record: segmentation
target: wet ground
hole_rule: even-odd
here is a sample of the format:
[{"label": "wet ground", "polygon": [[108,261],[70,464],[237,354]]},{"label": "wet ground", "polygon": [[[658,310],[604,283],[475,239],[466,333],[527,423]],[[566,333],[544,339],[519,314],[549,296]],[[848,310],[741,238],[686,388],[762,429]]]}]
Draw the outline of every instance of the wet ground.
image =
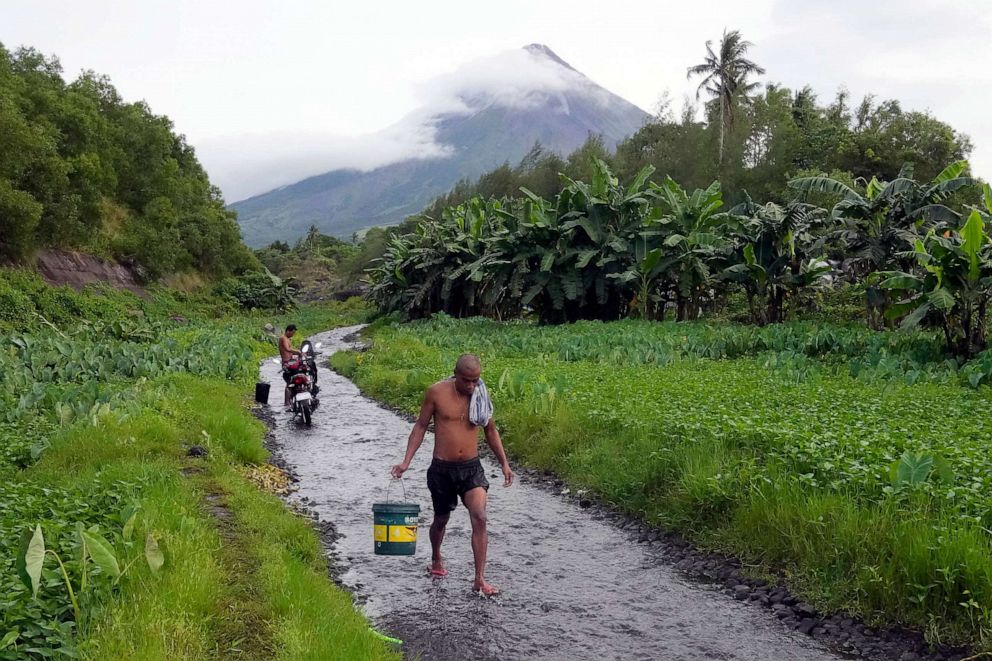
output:
[{"label": "wet ground", "polygon": [[[371,503],[385,499],[389,467],[401,459],[412,424],[364,397],[349,380],[321,367],[321,404],[309,429],[277,411],[273,433],[283,458],[299,478],[297,495],[323,520],[332,522],[338,534],[333,550],[341,581],[354,593],[379,630],[406,641],[403,648],[409,658],[438,659],[722,659],[841,659],[809,637],[789,630],[766,610],[733,599],[716,588],[687,581],[653,548],[638,544],[606,514],[558,496],[524,475],[511,488],[503,488],[499,467],[483,456],[490,483],[490,560],[487,578],[504,592],[497,598],[485,599],[471,593],[472,563],[469,520],[463,507],[452,516],[444,546],[450,577],[443,580],[428,579],[430,500],[425,481],[433,442],[429,434],[405,479],[407,500],[421,503],[421,524],[416,557],[386,557],[373,555]],[[323,344],[324,358],[348,345],[343,339],[356,330],[346,328],[316,336]],[[270,361],[262,365],[262,379],[280,385],[279,367]],[[389,497],[396,501],[402,493],[395,482]],[[274,386],[272,405],[282,392]]]}]

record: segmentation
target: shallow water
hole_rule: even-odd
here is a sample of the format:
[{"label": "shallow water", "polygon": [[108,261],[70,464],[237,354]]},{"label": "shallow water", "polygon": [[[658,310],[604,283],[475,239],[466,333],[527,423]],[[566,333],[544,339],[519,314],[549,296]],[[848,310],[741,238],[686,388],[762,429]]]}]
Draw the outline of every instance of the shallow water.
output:
[{"label": "shallow water", "polygon": [[[406,478],[407,500],[419,502],[423,511],[415,557],[389,557],[373,555],[371,503],[384,500],[390,466],[401,460],[412,424],[365,398],[349,380],[321,367],[321,403],[309,430],[278,411],[274,433],[284,458],[299,478],[297,498],[304,498],[322,520],[333,522],[339,535],[333,550],[341,581],[352,590],[380,631],[405,640],[403,649],[410,658],[437,659],[779,659],[802,660],[839,658],[809,638],[788,630],[767,611],[737,601],[714,588],[687,581],[654,550],[638,543],[600,512],[582,509],[523,477],[514,486],[504,489],[498,465],[482,456],[491,485],[489,504],[490,549],[487,579],[501,588],[503,595],[486,600],[470,592],[473,572],[468,515],[462,507],[452,515],[443,547],[450,578],[433,581],[425,575],[431,552],[426,530],[432,514],[425,480],[433,442],[429,434]],[[348,327],[317,336],[324,344],[324,357],[348,346],[342,339],[356,330]],[[279,367],[270,361],[262,365],[262,379],[280,385]],[[273,385],[271,403],[280,404],[281,387]],[[402,493],[394,483],[390,497],[395,501]]]}]

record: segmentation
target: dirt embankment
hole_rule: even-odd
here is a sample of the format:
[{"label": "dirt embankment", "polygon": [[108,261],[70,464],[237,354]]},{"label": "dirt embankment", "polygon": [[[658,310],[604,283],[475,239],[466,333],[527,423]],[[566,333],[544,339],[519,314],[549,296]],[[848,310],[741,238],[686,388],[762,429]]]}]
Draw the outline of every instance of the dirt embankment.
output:
[{"label": "dirt embankment", "polygon": [[136,274],[130,268],[89,255],[72,251],[54,250],[47,250],[40,253],[37,258],[36,267],[40,275],[49,283],[55,285],[68,285],[78,289],[93,283],[106,283],[120,289],[126,289],[140,296],[147,295],[139,283]]}]

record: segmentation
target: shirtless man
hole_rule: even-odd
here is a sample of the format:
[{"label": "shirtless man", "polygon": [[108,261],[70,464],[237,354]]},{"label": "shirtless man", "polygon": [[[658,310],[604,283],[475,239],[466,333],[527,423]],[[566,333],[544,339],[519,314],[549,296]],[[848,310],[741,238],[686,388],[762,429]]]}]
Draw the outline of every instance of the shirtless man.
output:
[{"label": "shirtless man", "polygon": [[296,324],[288,324],[283,334],[278,341],[278,345],[280,356],[283,366],[283,377],[287,385],[284,391],[284,404],[288,410],[291,406],[289,385],[289,373],[286,369],[286,363],[294,357],[302,357],[301,351],[293,349],[292,342],[292,338],[296,333]]},{"label": "shirtless man", "polygon": [[[426,392],[419,417],[409,437],[404,462],[392,467],[391,474],[398,479],[407,470],[424,437],[432,417],[435,425],[435,442],[432,463],[428,471],[427,480],[433,503],[434,517],[430,530],[432,553],[431,575],[435,577],[447,576],[440,550],[447,524],[460,496],[469,513],[472,527],[472,546],[475,563],[473,590],[490,597],[500,591],[484,579],[488,542],[486,506],[489,485],[478,455],[478,427],[469,422],[469,403],[481,374],[481,363],[475,355],[467,354],[458,358],[453,377],[432,385]],[[508,463],[494,420],[490,418],[483,428],[486,441],[499,461],[504,477],[504,488],[512,484],[514,476]]]}]

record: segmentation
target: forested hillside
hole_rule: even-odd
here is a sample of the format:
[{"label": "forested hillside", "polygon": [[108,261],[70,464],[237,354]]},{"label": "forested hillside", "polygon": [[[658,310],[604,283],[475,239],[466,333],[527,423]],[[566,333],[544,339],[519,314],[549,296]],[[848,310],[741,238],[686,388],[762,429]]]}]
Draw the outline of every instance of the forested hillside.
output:
[{"label": "forested hillside", "polygon": [[916,178],[929,181],[948,163],[966,158],[973,149],[969,138],[927,112],[905,110],[897,99],[880,101],[869,95],[855,103],[843,89],[828,103],[823,103],[809,86],[797,91],[767,83],[761,93],[753,96],[736,95],[731,102],[731,120],[724,121],[724,150],[720,155],[721,105],[716,99],[705,103],[705,122],[697,119],[697,108],[688,102],[678,115],[664,103],[657,117],[611,151],[594,137],[566,159],[538,146],[518,164],[497,167],[473,181],[462,180],[449,194],[441,197],[426,209],[427,215],[437,218],[445,207],[460,204],[476,194],[486,197],[519,196],[521,185],[544,197],[554,197],[566,184],[558,174],[588,181],[592,176],[592,158],[602,158],[623,181],[630,181],[644,166],[653,165],[658,181],[670,176],[689,188],[705,188],[714,180],[719,180],[729,203],[743,202],[745,192],[755,199],[786,202],[793,197],[786,181],[803,175],[825,173],[848,183],[877,176],[881,180],[894,180],[907,162],[913,165]]},{"label": "forested hillside", "polygon": [[196,270],[214,278],[257,268],[257,261],[242,243],[234,213],[226,210],[220,192],[211,183],[184,137],[175,133],[170,119],[154,114],[144,101],[126,102],[106,77],[88,70],[69,83],[65,80],[59,60],[29,48],[11,52],[0,46],[0,260],[27,262],[40,249],[51,247],[78,249],[133,265],[149,280],[168,273]]}]

